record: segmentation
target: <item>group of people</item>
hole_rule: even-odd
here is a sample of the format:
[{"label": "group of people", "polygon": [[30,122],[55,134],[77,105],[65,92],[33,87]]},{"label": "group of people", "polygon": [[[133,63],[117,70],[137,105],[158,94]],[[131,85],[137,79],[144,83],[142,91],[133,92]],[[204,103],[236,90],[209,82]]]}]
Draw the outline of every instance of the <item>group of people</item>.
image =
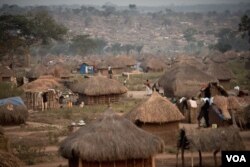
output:
[{"label": "group of people", "polygon": [[147,79],[145,83],[144,84],[146,87],[146,95],[150,96],[151,95],[153,91],[155,91],[162,95],[164,95],[164,91],[162,87],[160,86],[158,82],[155,82],[151,87],[151,84],[149,80]]}]

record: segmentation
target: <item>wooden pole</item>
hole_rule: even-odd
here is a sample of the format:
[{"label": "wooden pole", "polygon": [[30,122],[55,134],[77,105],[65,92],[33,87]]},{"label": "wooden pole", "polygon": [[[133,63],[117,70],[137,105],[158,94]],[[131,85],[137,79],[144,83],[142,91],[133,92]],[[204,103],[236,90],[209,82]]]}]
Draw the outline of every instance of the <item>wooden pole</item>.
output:
[{"label": "wooden pole", "polygon": [[202,167],[202,157],[201,150],[199,150],[199,167]]}]

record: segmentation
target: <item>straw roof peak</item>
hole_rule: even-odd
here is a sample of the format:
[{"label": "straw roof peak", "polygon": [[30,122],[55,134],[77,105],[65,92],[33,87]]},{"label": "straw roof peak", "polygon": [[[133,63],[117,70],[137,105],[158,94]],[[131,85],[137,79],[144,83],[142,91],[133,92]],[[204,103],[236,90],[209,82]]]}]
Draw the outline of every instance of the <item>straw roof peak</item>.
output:
[{"label": "straw roof peak", "polygon": [[218,82],[217,79],[203,72],[197,68],[191,65],[187,64],[179,64],[174,67],[165,73],[159,80],[159,84],[163,87],[165,92],[168,96],[183,97],[195,97],[199,92],[201,88],[201,86],[207,84],[211,82]]},{"label": "straw roof peak", "polygon": [[127,92],[129,90],[118,81],[114,79],[110,79],[106,77],[102,76],[93,76],[95,77],[91,77],[81,82],[74,83],[71,87],[72,91],[75,92],[88,95],[91,96],[95,96],[113,94],[122,94]]},{"label": "straw roof peak", "polygon": [[59,151],[62,156],[66,158],[80,157],[82,160],[89,161],[113,161],[120,160],[133,159],[148,158],[158,153],[163,151],[164,146],[163,141],[159,138],[136,127],[133,123],[126,119],[110,111],[104,113],[103,117],[98,119],[83,127],[71,135],[62,142]]},{"label": "straw roof peak", "polygon": [[128,113],[126,115],[127,118],[134,122],[138,121],[146,123],[165,123],[170,122],[179,121],[184,119],[184,117],[181,113],[177,107],[177,106],[172,103],[167,99],[163,97],[156,92],[154,92],[149,99]]}]

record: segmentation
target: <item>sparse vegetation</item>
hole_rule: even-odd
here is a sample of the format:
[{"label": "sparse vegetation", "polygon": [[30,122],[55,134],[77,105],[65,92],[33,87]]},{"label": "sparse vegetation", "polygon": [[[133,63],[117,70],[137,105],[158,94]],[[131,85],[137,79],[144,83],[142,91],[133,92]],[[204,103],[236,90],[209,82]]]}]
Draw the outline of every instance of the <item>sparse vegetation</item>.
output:
[{"label": "sparse vegetation", "polygon": [[9,83],[0,82],[0,99],[5,98],[17,96],[21,96],[23,92],[23,90],[19,88],[17,88],[17,86],[13,84]]}]

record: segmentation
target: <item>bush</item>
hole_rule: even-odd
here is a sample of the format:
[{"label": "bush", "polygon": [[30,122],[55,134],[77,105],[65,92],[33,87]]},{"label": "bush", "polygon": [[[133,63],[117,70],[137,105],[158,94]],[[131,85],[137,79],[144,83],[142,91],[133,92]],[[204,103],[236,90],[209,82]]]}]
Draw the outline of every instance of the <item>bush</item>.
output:
[{"label": "bush", "polygon": [[1,84],[0,82],[0,99],[11,97],[17,96],[21,96],[23,92],[23,90],[19,88],[16,87],[16,85],[10,83],[6,83],[2,82]]}]

